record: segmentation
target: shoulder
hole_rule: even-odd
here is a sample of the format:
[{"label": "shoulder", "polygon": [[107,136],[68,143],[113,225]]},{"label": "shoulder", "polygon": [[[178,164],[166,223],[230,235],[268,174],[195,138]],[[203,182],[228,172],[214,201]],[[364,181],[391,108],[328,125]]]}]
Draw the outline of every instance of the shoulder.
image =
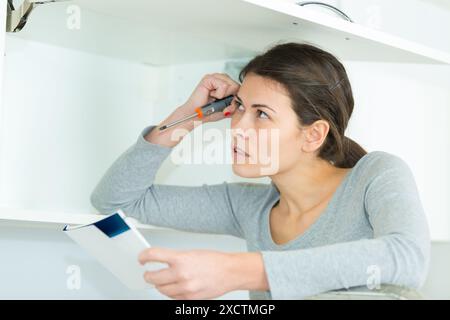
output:
[{"label": "shoulder", "polygon": [[368,153],[359,160],[355,166],[354,169],[357,175],[365,177],[371,180],[377,177],[383,176],[396,175],[412,175],[409,165],[400,157],[396,155],[386,152],[382,151],[374,151]]},{"label": "shoulder", "polygon": [[364,189],[365,197],[373,200],[380,201],[385,198],[408,197],[412,195],[416,196],[417,192],[417,188],[414,175],[408,164],[400,157],[396,155],[381,151],[375,151],[367,154],[362,158],[358,162],[354,168],[353,181],[354,186]]}]

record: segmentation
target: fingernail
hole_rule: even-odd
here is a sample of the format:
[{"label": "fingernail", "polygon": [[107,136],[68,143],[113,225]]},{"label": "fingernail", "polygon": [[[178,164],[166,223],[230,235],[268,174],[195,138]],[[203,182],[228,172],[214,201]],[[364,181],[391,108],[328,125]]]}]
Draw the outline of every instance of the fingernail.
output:
[{"label": "fingernail", "polygon": [[232,113],[228,111],[223,114],[226,116],[228,116]]}]

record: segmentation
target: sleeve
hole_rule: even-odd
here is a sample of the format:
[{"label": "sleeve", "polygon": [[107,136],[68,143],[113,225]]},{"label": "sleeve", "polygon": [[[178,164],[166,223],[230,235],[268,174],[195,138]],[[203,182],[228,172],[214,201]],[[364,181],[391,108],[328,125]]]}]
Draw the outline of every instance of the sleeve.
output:
[{"label": "sleeve", "polygon": [[428,271],[430,243],[428,226],[412,173],[407,165],[399,158],[393,156],[387,165],[383,165],[380,173],[370,180],[366,188],[364,203],[368,219],[374,230],[374,238],[334,244],[312,248],[288,251],[263,251],[262,254],[272,299],[300,299],[324,292],[352,287],[386,283],[411,288],[419,288],[425,280]]},{"label": "sleeve", "polygon": [[128,148],[110,167],[99,182],[91,194],[90,200],[92,205],[100,212],[105,214],[112,213],[118,209],[122,209],[127,216],[134,217],[142,223],[188,231],[203,233],[226,234],[240,237],[244,236],[236,218],[230,199],[230,189],[236,194],[234,189],[239,188],[239,183],[231,183],[223,182],[222,184],[194,186],[161,185],[153,183],[157,172],[162,163],[171,152],[172,148],[148,142],[144,137],[156,126],[152,125],[145,128],[139,136],[135,144]]}]

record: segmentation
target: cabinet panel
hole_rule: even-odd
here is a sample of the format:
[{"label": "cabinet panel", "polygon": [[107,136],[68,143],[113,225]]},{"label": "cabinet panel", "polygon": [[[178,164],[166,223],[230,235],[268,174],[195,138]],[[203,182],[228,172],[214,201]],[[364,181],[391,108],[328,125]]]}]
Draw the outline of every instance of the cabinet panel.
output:
[{"label": "cabinet panel", "polygon": [[94,213],[89,201],[90,194],[103,173],[116,157],[135,141],[141,128],[155,121],[153,114],[155,103],[164,92],[163,79],[158,77],[159,69],[152,67],[56,47],[7,36],[4,69],[4,92],[3,125],[1,129],[2,153],[1,159],[0,206],[44,212],[79,214]]},{"label": "cabinet panel", "polygon": [[351,23],[331,15],[301,7],[291,1],[267,0],[229,0],[225,1],[195,0],[186,1],[180,0],[151,1],[145,0],[74,0],[69,2],[53,3],[38,6],[31,15],[28,23],[22,31],[16,35],[23,38],[120,58],[153,65],[163,65],[211,60],[230,59],[243,56],[251,56],[280,41],[305,41],[314,43],[334,53],[344,60],[425,63],[450,63],[450,54],[355,23]]}]

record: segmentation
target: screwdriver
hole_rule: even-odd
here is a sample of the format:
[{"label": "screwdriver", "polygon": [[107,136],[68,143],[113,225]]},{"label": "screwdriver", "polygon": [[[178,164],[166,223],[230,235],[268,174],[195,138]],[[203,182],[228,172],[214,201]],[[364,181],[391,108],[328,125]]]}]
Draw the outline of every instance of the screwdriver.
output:
[{"label": "screwdriver", "polygon": [[226,107],[230,105],[235,95],[230,95],[224,98],[216,100],[201,107],[197,107],[195,110],[196,113],[181,119],[162,126],[158,130],[162,131],[183,122],[196,117],[200,119],[213,113],[222,112]]}]

